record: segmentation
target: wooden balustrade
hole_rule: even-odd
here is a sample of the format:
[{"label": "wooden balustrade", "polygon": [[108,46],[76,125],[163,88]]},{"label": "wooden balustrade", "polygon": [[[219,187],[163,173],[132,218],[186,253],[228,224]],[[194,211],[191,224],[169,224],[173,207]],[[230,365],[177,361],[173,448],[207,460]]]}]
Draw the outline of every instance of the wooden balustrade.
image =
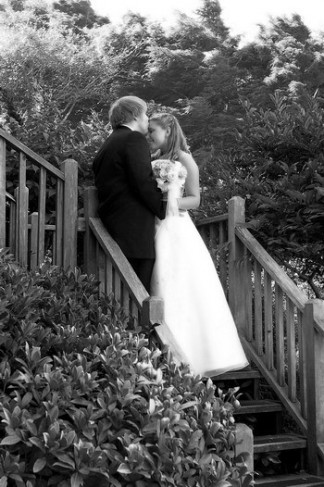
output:
[{"label": "wooden balustrade", "polygon": [[[126,258],[115,241],[111,238],[100,219],[97,216],[97,190],[93,187],[89,187],[85,192],[85,242],[84,247],[85,255],[84,259],[85,263],[86,272],[95,276],[99,281],[99,291],[107,295],[113,294],[116,299],[121,305],[125,313],[134,320],[135,324],[138,322],[147,327],[151,327],[163,322],[163,304],[162,300],[156,297],[150,297],[146,290]],[[165,342],[159,335],[159,331],[157,326],[156,331],[160,341]]]},{"label": "wooden balustrade", "polygon": [[4,139],[0,138],[0,248],[6,247],[6,144]]},{"label": "wooden balustrade", "polygon": [[[77,189],[78,167],[76,162],[68,159],[61,166],[60,170],[28,148],[9,134],[0,129],[0,247],[8,247],[20,264],[34,268],[40,265],[44,262],[46,252],[50,250],[52,263],[65,268],[74,268],[76,264],[77,218]],[[36,199],[32,186],[35,188],[35,177],[38,173],[37,187],[38,201]],[[51,232],[46,232],[49,227],[48,222],[49,216],[53,220]],[[33,176],[33,182],[28,181],[31,172]],[[7,173],[10,173],[11,180],[7,181]],[[14,191],[8,183],[16,185]],[[31,215],[31,204],[35,210]]]},{"label": "wooden balustrade", "polygon": [[228,260],[227,256],[228,252],[228,214],[221,215],[212,217],[204,218],[196,222],[196,226],[207,247],[208,248],[213,259],[226,296],[228,293]]},{"label": "wooden balustrade", "polygon": [[308,301],[307,297],[262,247],[244,225],[244,199],[236,197],[229,201],[229,288],[230,305],[246,349],[249,356],[259,368],[278,396],[290,412],[303,432],[308,438],[308,459],[313,473],[318,473],[318,467],[324,465],[324,387],[323,383],[324,361],[324,322],[314,316],[314,303]]}]

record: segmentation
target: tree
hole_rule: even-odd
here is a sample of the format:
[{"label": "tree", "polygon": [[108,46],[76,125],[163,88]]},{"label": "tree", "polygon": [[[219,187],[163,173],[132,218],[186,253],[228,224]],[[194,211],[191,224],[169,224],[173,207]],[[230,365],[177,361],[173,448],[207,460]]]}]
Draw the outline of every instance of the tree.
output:
[{"label": "tree", "polygon": [[230,39],[234,46],[235,44],[236,46],[237,40],[229,37],[229,28],[225,26],[224,22],[221,18],[221,14],[222,10],[218,0],[203,0],[203,4],[202,8],[198,9],[197,12],[202,21],[203,26],[207,27],[213,34],[217,39],[220,44],[224,43],[228,43],[229,39]]},{"label": "tree", "polygon": [[85,27],[87,28],[91,28],[97,25],[104,25],[110,23],[109,18],[97,15],[91,5],[91,2],[88,0],[60,0],[57,2],[53,2],[53,8],[68,15],[69,18],[71,18],[71,24],[75,28],[80,30]]},{"label": "tree", "polygon": [[[89,164],[89,153],[93,154],[93,149],[80,150],[80,145],[84,147],[84,133],[87,129],[85,123],[93,119],[93,126],[99,130],[99,134],[103,134],[108,117],[99,125],[97,115],[92,117],[93,112],[103,110],[107,112],[111,101],[110,88],[114,70],[114,61],[100,53],[91,38],[78,35],[66,26],[66,15],[47,5],[45,13],[51,21],[41,27],[33,22],[35,9],[39,1],[26,1],[24,10],[15,10],[7,3],[5,11],[0,12],[0,40],[1,44],[0,73],[0,103],[2,111],[1,125],[23,142],[52,163],[57,164],[67,157],[75,157],[85,169]],[[98,144],[97,136],[93,135],[91,144]],[[102,29],[109,28],[103,25]],[[79,135],[82,143],[78,141]]]},{"label": "tree", "polygon": [[291,83],[298,82],[302,83],[307,86],[309,91],[314,93],[317,89],[321,93],[323,92],[324,84],[323,65],[324,61],[323,55],[324,39],[315,39],[311,36],[311,32],[303,22],[300,16],[296,14],[289,19],[285,17],[272,20],[270,27],[266,30],[265,26],[261,28],[260,39],[263,45],[268,47],[271,53],[272,60],[269,73],[264,81],[273,89],[290,89]]},{"label": "tree", "polygon": [[[228,193],[239,194],[247,199],[247,211],[251,227],[266,249],[296,276],[308,283],[316,297],[323,297],[319,288],[323,286],[324,264],[324,244],[323,240],[324,224],[324,124],[323,99],[311,95],[301,87],[299,98],[286,96],[278,92],[272,97],[273,108],[265,110],[254,107],[249,103],[245,103],[246,115],[244,124],[238,137],[238,142],[227,161],[227,169],[232,167],[232,171],[228,170],[226,184]],[[235,178],[235,187],[229,177]]]}]

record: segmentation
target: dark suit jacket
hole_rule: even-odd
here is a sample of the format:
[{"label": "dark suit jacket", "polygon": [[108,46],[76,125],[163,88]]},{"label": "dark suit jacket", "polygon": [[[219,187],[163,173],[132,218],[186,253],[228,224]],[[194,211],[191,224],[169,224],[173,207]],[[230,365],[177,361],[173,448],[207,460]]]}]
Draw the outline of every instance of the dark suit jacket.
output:
[{"label": "dark suit jacket", "polygon": [[162,200],[162,193],[158,188],[152,174],[150,151],[145,135],[122,126],[114,130],[105,142],[94,159],[93,167],[98,194],[99,206],[98,211],[99,215],[110,234],[114,238],[127,258],[155,258],[154,246],[155,216],[161,219],[165,217],[165,205]]}]

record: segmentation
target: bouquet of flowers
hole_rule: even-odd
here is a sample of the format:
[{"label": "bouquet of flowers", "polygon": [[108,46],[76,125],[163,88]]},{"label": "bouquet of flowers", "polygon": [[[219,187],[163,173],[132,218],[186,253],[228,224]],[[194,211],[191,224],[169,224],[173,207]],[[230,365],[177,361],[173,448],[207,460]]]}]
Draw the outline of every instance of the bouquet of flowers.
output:
[{"label": "bouquet of flowers", "polygon": [[168,159],[158,159],[152,162],[153,175],[157,182],[158,186],[162,192],[168,192],[173,182],[179,188],[184,187],[185,180],[187,173],[186,168],[182,164],[177,161],[173,161]]}]

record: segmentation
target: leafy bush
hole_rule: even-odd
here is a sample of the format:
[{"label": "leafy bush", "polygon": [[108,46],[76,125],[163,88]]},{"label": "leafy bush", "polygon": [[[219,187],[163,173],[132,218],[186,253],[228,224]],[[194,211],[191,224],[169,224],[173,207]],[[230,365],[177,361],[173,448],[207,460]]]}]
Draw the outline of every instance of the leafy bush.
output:
[{"label": "leafy bush", "polygon": [[205,208],[213,210],[209,213],[226,211],[226,203],[230,197],[239,195],[246,199],[247,220],[252,231],[268,252],[290,273],[291,277],[307,285],[310,297],[322,298],[324,294],[324,245],[323,240],[324,202],[323,109],[323,99],[318,96],[312,96],[304,88],[295,86],[298,94],[288,95],[278,91],[271,98],[273,106],[265,110],[244,102],[246,112],[235,148],[218,157],[217,164],[208,163],[204,169],[202,182],[208,189],[203,201]]},{"label": "leafy bush", "polygon": [[148,348],[148,339],[138,330],[126,330],[127,320],[119,306],[113,299],[98,298],[97,282],[79,273],[66,273],[45,264],[38,272],[28,272],[19,268],[3,250],[0,254],[0,378],[1,382],[0,413],[2,420],[0,450],[0,486],[8,486],[114,486],[234,486],[249,485],[250,476],[242,459],[234,459],[235,430],[233,415],[236,400],[234,396],[235,390],[230,390],[225,394],[214,386],[211,380],[204,382],[191,374],[186,366],[178,366],[156,347]]}]

